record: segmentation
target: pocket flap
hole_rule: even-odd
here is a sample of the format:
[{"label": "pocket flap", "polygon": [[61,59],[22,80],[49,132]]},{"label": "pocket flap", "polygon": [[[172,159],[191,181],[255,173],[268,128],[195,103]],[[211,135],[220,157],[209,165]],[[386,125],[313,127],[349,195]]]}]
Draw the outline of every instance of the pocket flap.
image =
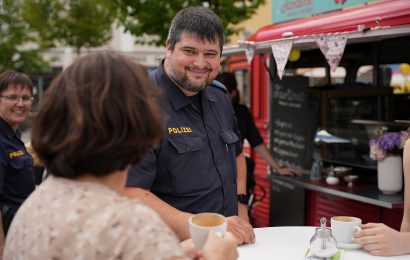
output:
[{"label": "pocket flap", "polygon": [[203,149],[204,145],[204,143],[203,138],[199,137],[192,137],[184,136],[186,137],[181,137],[177,138],[173,137],[168,137],[168,140],[171,144],[178,152],[179,153],[185,153],[197,151]]},{"label": "pocket flap", "polygon": [[219,133],[221,137],[226,144],[231,144],[238,141],[239,139],[239,138],[235,133],[234,131],[230,130],[224,130]]}]

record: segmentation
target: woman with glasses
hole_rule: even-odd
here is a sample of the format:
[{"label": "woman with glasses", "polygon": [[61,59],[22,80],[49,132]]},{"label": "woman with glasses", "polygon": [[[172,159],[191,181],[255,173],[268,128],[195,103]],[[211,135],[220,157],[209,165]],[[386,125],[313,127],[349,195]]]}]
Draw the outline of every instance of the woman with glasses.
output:
[{"label": "woman with glasses", "polygon": [[33,160],[31,156],[27,151],[24,144],[21,139],[21,133],[17,130],[18,125],[26,120],[29,114],[33,100],[32,93],[32,82],[28,76],[22,73],[10,71],[6,71],[0,74],[0,209],[2,218],[0,218],[0,245],[2,249],[4,242],[4,235],[7,234],[8,228],[17,210],[23,202],[35,188],[35,181],[33,164]]}]

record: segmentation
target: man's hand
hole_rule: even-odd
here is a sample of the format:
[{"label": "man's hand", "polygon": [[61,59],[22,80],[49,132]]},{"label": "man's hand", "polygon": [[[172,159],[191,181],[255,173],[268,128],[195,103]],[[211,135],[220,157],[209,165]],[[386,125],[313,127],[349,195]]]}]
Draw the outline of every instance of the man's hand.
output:
[{"label": "man's hand", "polygon": [[275,170],[281,175],[296,176],[300,175],[300,174],[296,169],[290,168],[285,168],[279,167],[279,168]]},{"label": "man's hand", "polygon": [[255,234],[254,234],[252,226],[245,220],[237,216],[229,216],[231,217],[227,217],[228,231],[230,231],[235,237],[238,244],[254,243],[255,241]]}]

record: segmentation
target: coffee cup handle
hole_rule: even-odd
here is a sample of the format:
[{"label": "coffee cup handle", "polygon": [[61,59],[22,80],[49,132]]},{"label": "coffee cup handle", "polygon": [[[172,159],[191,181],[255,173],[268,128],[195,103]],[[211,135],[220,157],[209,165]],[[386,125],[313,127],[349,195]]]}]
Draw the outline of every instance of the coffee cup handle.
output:
[{"label": "coffee cup handle", "polygon": [[[356,226],[354,227],[355,233],[362,230],[360,226]],[[352,237],[353,242],[355,240],[353,236]]]}]

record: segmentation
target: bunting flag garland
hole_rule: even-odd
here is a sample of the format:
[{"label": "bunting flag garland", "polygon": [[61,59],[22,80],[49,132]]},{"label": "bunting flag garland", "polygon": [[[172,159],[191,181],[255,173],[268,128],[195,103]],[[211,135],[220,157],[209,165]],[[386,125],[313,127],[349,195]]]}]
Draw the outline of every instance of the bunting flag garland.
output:
[{"label": "bunting flag garland", "polygon": [[282,78],[287,61],[293,44],[293,40],[280,40],[282,41],[278,41],[272,42],[271,47],[272,51],[276,64],[277,70],[277,74],[280,80]]},{"label": "bunting flag garland", "polygon": [[252,64],[250,63],[252,62],[255,50],[255,47],[251,45],[247,45],[245,50],[246,56],[248,63],[248,64]]},{"label": "bunting flag garland", "polygon": [[238,41],[239,45],[240,46],[244,48],[245,48],[245,52],[247,61],[249,65],[250,65],[253,59],[253,58],[255,51],[256,46],[253,44],[256,44],[252,41]]},{"label": "bunting flag garland", "polygon": [[330,35],[320,36],[314,40],[316,41],[316,42],[326,59],[333,72],[336,70],[343,55],[347,40],[347,36],[345,35],[339,35],[335,34],[337,35]]}]

